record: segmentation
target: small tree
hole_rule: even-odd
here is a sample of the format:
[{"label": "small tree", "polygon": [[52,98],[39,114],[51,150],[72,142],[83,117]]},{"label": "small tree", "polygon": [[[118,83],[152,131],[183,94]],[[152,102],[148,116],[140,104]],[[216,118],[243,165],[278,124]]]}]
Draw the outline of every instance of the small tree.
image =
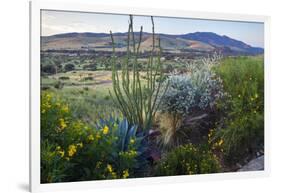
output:
[{"label": "small tree", "polygon": [[94,63],[88,65],[84,65],[83,69],[85,70],[89,70],[93,71],[97,70],[97,65]]},{"label": "small tree", "polygon": [[56,67],[53,65],[50,64],[42,66],[41,70],[43,73],[50,74],[55,74],[56,72]]},{"label": "small tree", "polygon": [[73,71],[75,69],[75,65],[71,63],[69,63],[64,66],[64,70],[67,72],[68,71]]}]

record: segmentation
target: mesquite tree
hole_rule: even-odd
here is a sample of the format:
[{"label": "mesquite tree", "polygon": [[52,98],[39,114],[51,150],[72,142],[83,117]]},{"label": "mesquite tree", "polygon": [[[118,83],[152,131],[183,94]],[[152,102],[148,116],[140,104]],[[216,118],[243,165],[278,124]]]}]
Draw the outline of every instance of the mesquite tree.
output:
[{"label": "mesquite tree", "polygon": [[[112,64],[112,71],[113,91],[110,95],[117,105],[120,110],[130,123],[138,125],[138,129],[146,131],[150,129],[162,97],[168,87],[169,86],[162,81],[164,76],[161,61],[161,54],[160,39],[158,36],[158,44],[156,47],[156,38],[154,28],[154,22],[153,17],[151,17],[152,27],[152,48],[148,57],[146,67],[142,68],[138,61],[143,32],[143,28],[141,27],[138,37],[138,41],[136,41],[136,35],[133,30],[133,16],[130,15],[129,26],[127,36],[127,54],[122,64],[121,71],[118,73],[117,67],[115,45],[114,38],[112,32],[110,31],[113,49]],[[146,78],[141,78],[141,73],[145,74]]]}]

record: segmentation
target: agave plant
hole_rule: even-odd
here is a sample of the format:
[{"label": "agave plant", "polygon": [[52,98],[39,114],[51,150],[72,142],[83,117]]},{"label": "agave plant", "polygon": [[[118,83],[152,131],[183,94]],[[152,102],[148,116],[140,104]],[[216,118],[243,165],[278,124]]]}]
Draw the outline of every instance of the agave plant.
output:
[{"label": "agave plant", "polygon": [[[127,119],[125,118],[121,120],[119,118],[115,118],[111,115],[109,119],[101,119],[96,123],[96,127],[98,130],[102,130],[106,127],[108,127],[113,136],[117,138],[116,144],[118,148],[118,151],[126,151],[128,148],[129,144],[134,144],[137,149],[140,150],[144,149],[140,147],[141,143],[145,137],[145,135],[144,134],[139,132],[137,134],[137,126],[135,125],[131,125],[129,124]],[[140,154],[143,152],[141,151],[137,153]]]},{"label": "agave plant", "polygon": [[96,127],[98,130],[102,130],[106,127],[108,127],[110,131],[109,132],[118,139],[115,142],[116,148],[116,152],[124,152],[129,150],[127,149],[135,149],[137,152],[137,163],[135,163],[135,171],[138,173],[134,175],[143,176],[143,173],[148,173],[148,166],[150,162],[156,161],[160,159],[160,152],[151,142],[151,138],[155,137],[160,134],[156,131],[149,130],[151,132],[142,131],[138,131],[137,126],[135,125],[131,125],[126,118],[123,119],[115,118],[112,116],[108,119],[101,119],[97,122]]}]

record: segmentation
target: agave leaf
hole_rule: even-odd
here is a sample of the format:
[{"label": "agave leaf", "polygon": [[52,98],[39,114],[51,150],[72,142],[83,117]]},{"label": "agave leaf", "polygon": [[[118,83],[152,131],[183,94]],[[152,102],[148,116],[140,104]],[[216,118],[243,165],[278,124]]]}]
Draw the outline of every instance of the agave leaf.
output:
[{"label": "agave leaf", "polygon": [[109,123],[114,123],[115,121],[115,120],[110,114]]},{"label": "agave leaf", "polygon": [[121,150],[124,151],[125,147],[126,138],[128,130],[128,123],[127,119],[124,119],[124,120],[120,122],[119,127],[119,136],[121,139]]},{"label": "agave leaf", "polygon": [[136,136],[137,129],[137,125],[136,127],[135,125],[131,127],[128,132],[128,137],[129,139]]}]

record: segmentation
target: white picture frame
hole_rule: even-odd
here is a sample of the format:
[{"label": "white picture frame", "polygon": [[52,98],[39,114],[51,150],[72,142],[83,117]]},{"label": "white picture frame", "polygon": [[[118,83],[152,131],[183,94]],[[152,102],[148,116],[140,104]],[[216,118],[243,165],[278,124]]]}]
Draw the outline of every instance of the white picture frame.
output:
[{"label": "white picture frame", "polygon": [[[232,179],[251,178],[268,176],[270,172],[270,103],[269,99],[270,83],[270,24],[270,18],[266,16],[217,13],[197,12],[181,10],[148,9],[133,7],[128,7],[106,6],[91,4],[80,3],[46,2],[32,1],[30,4],[30,192],[36,192],[62,190],[68,190],[90,188],[115,187],[120,186],[139,186],[149,184],[173,183],[197,181],[219,180]],[[235,21],[264,22],[264,53],[265,63],[264,67],[265,83],[265,167],[264,171],[243,172],[231,173],[225,173],[185,176],[161,177],[153,177],[137,179],[93,181],[62,183],[44,184],[40,184],[40,30],[41,26],[40,19],[40,9],[49,10],[54,10],[75,11],[86,12],[105,13],[128,14],[161,16],[189,18],[217,20]]]}]

